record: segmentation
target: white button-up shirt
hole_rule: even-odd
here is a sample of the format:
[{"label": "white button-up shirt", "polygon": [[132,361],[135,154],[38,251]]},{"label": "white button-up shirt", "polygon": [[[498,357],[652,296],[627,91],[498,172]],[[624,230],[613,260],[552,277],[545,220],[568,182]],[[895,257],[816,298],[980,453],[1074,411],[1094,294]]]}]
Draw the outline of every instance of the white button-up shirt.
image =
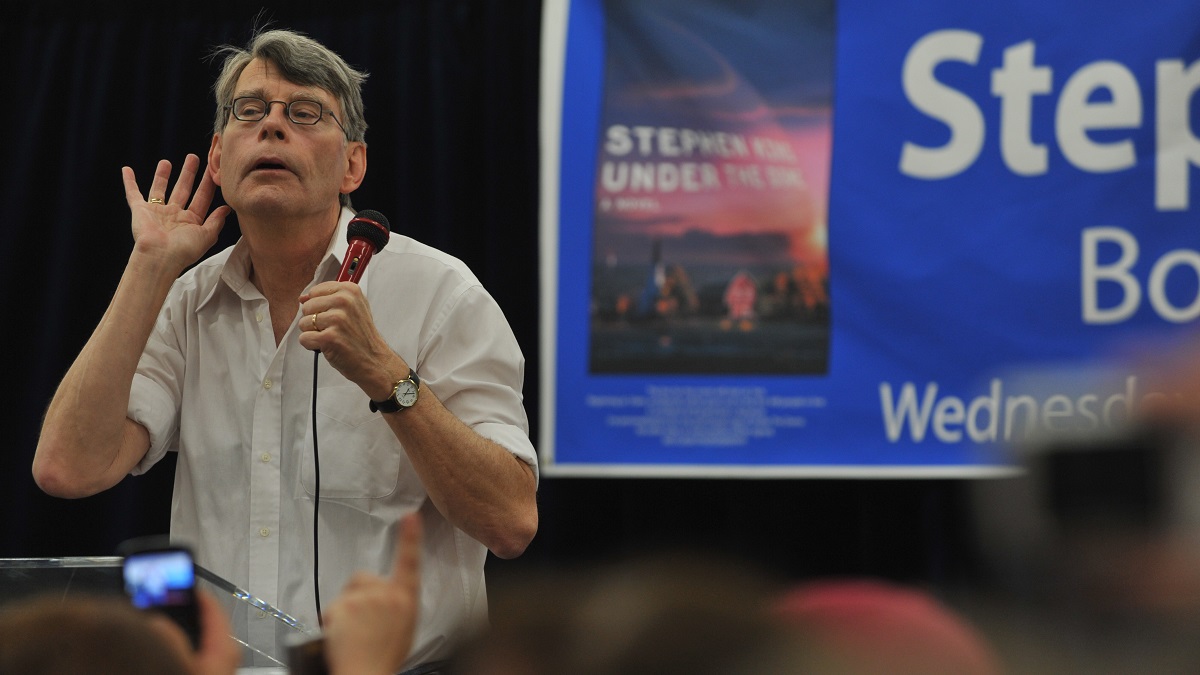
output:
[{"label": "white button-up shirt", "polygon": [[[315,474],[319,459],[318,567],[322,607],[329,604],[355,570],[389,573],[394,555],[395,525],[404,513],[422,511],[424,530],[419,628],[408,665],[445,657],[458,639],[486,621],[485,547],[448,523],[432,504],[398,440],[380,415],[369,410],[367,395],[318,356],[299,345],[296,320],[277,347],[265,298],[249,280],[249,254],[241,242],[187,270],[173,286],[144,352],[133,383],[128,416],[148,428],[152,447],[133,473],[145,472],[169,451],[178,452],[171,516],[171,539],[193,546],[200,564],[312,627],[317,626],[313,573]],[[525,359],[499,306],[460,260],[395,233],[386,247],[374,255],[361,281],[377,327],[394,351],[407,361],[451,412],[482,436],[492,439],[538,470],[521,396]],[[311,285],[336,278],[347,247],[344,233],[352,212],[343,209],[337,233]],[[235,630],[259,645],[276,640],[276,625],[266,619],[234,612]],[[316,443],[312,415],[314,358],[316,362]]]}]

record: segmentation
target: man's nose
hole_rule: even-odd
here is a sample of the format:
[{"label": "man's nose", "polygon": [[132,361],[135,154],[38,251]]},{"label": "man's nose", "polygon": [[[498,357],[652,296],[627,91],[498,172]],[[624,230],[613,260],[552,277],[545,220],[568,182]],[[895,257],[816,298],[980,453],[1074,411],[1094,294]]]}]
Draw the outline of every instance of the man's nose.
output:
[{"label": "man's nose", "polygon": [[284,132],[289,122],[287,115],[286,104],[279,101],[275,101],[267,103],[268,108],[266,116],[261,121],[261,138],[266,138],[271,135],[281,139],[284,137]]}]

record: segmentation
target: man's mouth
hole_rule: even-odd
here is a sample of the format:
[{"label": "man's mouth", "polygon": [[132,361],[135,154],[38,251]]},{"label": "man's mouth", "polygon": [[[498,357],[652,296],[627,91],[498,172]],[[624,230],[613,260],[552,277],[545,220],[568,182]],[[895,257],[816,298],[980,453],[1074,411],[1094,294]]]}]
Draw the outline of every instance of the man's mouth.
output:
[{"label": "man's mouth", "polygon": [[288,167],[280,161],[267,159],[258,162],[252,167],[252,172],[263,171],[288,170]]}]

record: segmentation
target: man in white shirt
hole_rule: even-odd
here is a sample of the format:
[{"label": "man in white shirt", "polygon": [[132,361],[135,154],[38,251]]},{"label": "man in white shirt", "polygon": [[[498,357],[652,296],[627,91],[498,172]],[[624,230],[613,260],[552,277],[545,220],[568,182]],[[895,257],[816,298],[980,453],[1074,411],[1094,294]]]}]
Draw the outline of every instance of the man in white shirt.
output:
[{"label": "man in white shirt", "polygon": [[[360,88],[364,77],[327,48],[295,32],[258,33],[246,50],[224,47],[225,67],[215,87],[218,109],[207,165],[193,194],[200,162],[189,154],[170,192],[171,163],[161,160],[144,198],[130,168],[122,169],[135,245],[109,308],[56,392],[46,415],[33,466],[35,480],[48,493],[65,497],[90,496],[150,467],[169,451],[179,452],[171,517],[173,538],[193,545],[199,563],[307,623],[316,625],[318,592],[336,593],[356,569],[385,572],[392,561],[393,528],[403,514],[420,511],[425,524],[420,622],[407,667],[447,658],[458,641],[487,620],[482,567],[488,550],[505,559],[521,554],[537,530],[536,461],[521,400],[524,358],[499,307],[465,266],[451,256],[396,234],[375,254],[359,284],[337,280],[352,212],[348,196],[363,182],[367,164]],[[232,207],[243,233],[237,244],[187,270],[213,245]],[[265,618],[235,616],[255,640],[274,630]],[[217,186],[228,204],[208,212]],[[321,574],[314,582],[314,554]]]}]

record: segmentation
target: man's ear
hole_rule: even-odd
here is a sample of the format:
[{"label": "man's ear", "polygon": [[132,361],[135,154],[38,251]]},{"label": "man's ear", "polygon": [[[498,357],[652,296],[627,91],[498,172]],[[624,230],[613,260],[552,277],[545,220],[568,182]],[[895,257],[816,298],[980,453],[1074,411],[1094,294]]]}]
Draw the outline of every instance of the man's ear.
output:
[{"label": "man's ear", "polygon": [[220,175],[221,145],[221,138],[219,134],[214,134],[212,138],[208,155],[208,161],[206,169],[212,177],[213,181],[217,186],[221,186]]},{"label": "man's ear", "polygon": [[352,141],[347,149],[346,164],[346,169],[340,189],[341,194],[348,194],[356,190],[361,184],[364,179],[367,166],[367,149],[365,143],[358,141]]}]

